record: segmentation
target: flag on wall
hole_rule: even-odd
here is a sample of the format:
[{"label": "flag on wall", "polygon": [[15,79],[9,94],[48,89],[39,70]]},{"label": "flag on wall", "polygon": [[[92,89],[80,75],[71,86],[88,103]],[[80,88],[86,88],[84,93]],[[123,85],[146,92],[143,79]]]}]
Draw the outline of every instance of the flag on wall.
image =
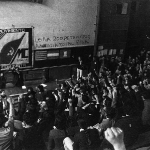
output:
[{"label": "flag on wall", "polygon": [[[32,61],[30,60],[29,62],[29,56],[32,52],[32,45],[30,44],[29,43],[29,30],[26,30],[26,28],[19,29],[21,28],[16,29],[12,28],[14,29],[0,29],[0,65],[2,66],[6,65],[5,66],[13,64],[15,65],[22,64],[30,64],[28,63]],[[29,52],[30,50],[31,52]],[[30,57],[31,59],[31,56]]]}]

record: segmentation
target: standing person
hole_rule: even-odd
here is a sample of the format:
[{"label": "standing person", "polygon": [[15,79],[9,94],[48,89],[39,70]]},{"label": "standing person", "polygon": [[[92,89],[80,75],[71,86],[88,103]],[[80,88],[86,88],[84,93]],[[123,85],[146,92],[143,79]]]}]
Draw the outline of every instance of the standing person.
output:
[{"label": "standing person", "polygon": [[38,131],[38,126],[36,124],[37,119],[37,115],[34,111],[30,110],[26,112],[25,112],[23,116],[23,124],[22,122],[23,128],[23,132],[22,130],[23,136],[21,140],[20,138],[20,145],[17,146],[19,147],[16,147],[16,150],[23,150],[21,149],[28,150],[45,150],[45,144],[42,138],[42,136]]},{"label": "standing person", "polygon": [[19,67],[16,67],[15,70],[14,75],[15,73],[16,80],[17,78],[16,86],[20,86],[18,87],[23,86],[24,83],[23,82],[24,78],[23,80],[23,74],[19,69]]},{"label": "standing person", "polygon": [[55,119],[54,126],[52,130],[50,130],[48,142],[48,150],[64,150],[63,143],[63,141],[66,136],[66,119],[64,114],[63,113],[58,115],[57,115]]},{"label": "standing person", "polygon": [[99,149],[101,142],[99,136],[98,130],[93,128],[94,129],[88,129],[88,127],[85,121],[86,120],[81,119],[79,121],[78,119],[78,124],[80,128],[80,132],[76,133],[74,137],[74,141],[71,141],[71,139],[67,137],[67,138],[64,139],[64,146],[65,150],[68,148],[71,150],[99,150]]},{"label": "standing person", "polygon": [[3,114],[8,115],[8,112],[7,114],[8,110],[8,107],[7,96],[4,90],[1,90],[0,96],[2,104],[3,104]]},{"label": "standing person", "polygon": [[77,79],[78,81],[81,77],[82,79],[83,73],[84,68],[85,70],[85,66],[81,57],[79,55],[78,60],[79,62],[77,68]]},{"label": "standing person", "polygon": [[1,71],[0,74],[0,89],[4,89],[6,85],[6,80],[3,73]]},{"label": "standing person", "polygon": [[0,149],[3,150],[12,150],[13,148],[13,144],[12,142],[13,138],[14,124],[14,120],[13,118],[14,114],[14,110],[12,102],[12,100],[9,96],[9,98],[7,98],[7,102],[9,103],[9,118],[7,122],[5,124],[6,119],[3,114],[0,114]]},{"label": "standing person", "polygon": [[90,72],[94,72],[95,74],[95,71],[98,75],[99,70],[99,66],[96,56],[94,56],[92,61],[91,62],[90,68]]}]

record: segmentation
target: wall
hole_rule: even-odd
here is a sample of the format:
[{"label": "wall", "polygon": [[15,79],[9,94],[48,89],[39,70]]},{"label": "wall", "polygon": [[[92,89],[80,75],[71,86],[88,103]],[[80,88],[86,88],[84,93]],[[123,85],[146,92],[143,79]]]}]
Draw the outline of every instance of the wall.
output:
[{"label": "wall", "polygon": [[[33,67],[39,68],[56,66],[67,65],[71,63],[76,63],[77,58],[80,54],[88,57],[89,54],[92,54],[94,45],[95,34],[95,30],[97,10],[97,0],[53,0],[43,0],[42,4],[35,3],[24,1],[0,1],[0,18],[1,20],[0,25],[0,29],[19,28],[32,28],[32,38],[33,60]],[[63,48],[65,52],[69,49],[69,58],[64,58],[66,57],[60,59],[60,55],[58,58],[48,58],[48,53],[51,51],[59,51]],[[35,73],[31,73],[29,70],[24,73],[25,78],[30,80],[34,79],[37,75],[40,79],[43,75],[41,71],[39,71],[41,75]],[[35,54],[37,50],[46,52],[44,59],[35,61]],[[55,69],[50,69],[50,78],[55,78],[57,72],[61,72],[63,69],[59,67]],[[57,78],[67,78],[71,74],[65,70],[62,75],[58,73]]]},{"label": "wall", "polygon": [[[129,0],[101,0],[100,14],[100,18],[99,35],[98,44],[101,46],[103,46],[103,49],[107,49],[109,54],[109,50],[111,50],[116,49],[117,55],[119,55],[121,50],[125,51],[127,38],[129,22],[130,6],[131,1]],[[119,7],[122,6],[122,8]]]},{"label": "wall", "polygon": [[97,0],[59,0],[46,0],[41,4],[26,2],[22,2],[16,1],[0,2],[0,20],[1,18],[0,28],[25,27],[33,27],[33,41],[34,49],[53,48],[71,47],[78,46],[89,45],[93,45],[94,43],[95,31],[94,33],[95,28],[97,8]]},{"label": "wall", "polygon": [[128,37],[127,44],[126,55],[130,55],[135,56],[135,51],[137,55],[143,48],[144,48],[148,50],[150,49],[150,14],[149,9],[150,11],[150,2],[147,0],[132,0],[131,7],[130,19],[129,24]]}]

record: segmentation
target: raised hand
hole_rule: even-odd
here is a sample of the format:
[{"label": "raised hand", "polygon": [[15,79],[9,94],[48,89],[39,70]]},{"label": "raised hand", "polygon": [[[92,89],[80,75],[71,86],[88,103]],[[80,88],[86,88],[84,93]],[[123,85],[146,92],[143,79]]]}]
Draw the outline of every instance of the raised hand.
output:
[{"label": "raised hand", "polygon": [[108,128],[105,132],[105,137],[113,146],[115,150],[127,150],[125,149],[124,140],[123,142],[124,135],[123,131],[119,128],[118,128],[110,127],[112,128]]}]

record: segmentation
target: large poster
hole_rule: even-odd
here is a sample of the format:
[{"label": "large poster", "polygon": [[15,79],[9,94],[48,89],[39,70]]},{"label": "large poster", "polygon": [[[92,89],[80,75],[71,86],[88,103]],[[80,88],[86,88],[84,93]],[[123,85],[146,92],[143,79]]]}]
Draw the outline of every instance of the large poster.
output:
[{"label": "large poster", "polygon": [[31,66],[32,66],[32,29],[30,28],[14,28],[10,29],[0,29],[0,63],[2,70],[4,70],[8,69],[13,66],[16,66],[20,68],[25,68]]}]

